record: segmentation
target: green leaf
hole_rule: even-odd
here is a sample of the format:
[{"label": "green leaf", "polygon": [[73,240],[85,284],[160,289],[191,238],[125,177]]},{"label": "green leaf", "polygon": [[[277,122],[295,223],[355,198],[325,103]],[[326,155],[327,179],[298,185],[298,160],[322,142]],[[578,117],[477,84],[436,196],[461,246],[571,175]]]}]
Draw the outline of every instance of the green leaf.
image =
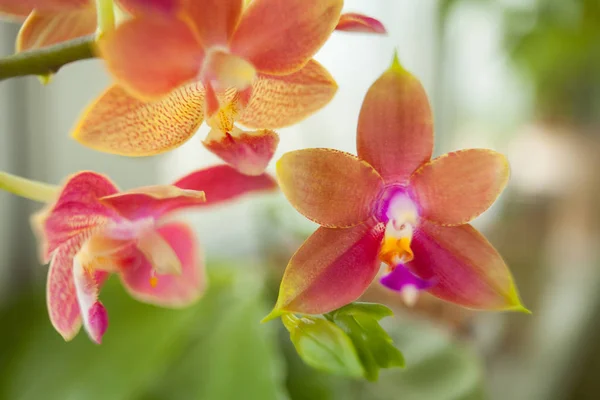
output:
[{"label": "green leaf", "polygon": [[392,312],[387,307],[375,304],[352,304],[332,313],[331,319],[348,334],[357,351],[365,371],[365,378],[372,381],[377,381],[379,374],[379,370],[383,368],[404,367],[405,363],[402,353],[394,346],[391,338],[379,324],[379,320],[385,316],[389,316]]},{"label": "green leaf", "polygon": [[299,355],[306,363],[314,368],[337,375],[352,377],[362,377],[363,369],[355,348],[352,342],[344,331],[328,320],[318,317],[305,317],[299,318],[291,314],[281,316],[284,324],[290,333],[290,337]]}]

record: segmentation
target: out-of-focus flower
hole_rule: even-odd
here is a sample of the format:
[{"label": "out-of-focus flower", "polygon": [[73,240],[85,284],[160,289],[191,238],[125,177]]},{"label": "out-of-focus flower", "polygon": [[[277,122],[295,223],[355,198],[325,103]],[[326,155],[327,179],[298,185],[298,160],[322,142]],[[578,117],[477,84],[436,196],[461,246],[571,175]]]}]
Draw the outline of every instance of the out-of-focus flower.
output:
[{"label": "out-of-focus flower", "polygon": [[96,29],[96,8],[93,0],[0,0],[0,16],[12,18],[24,21],[18,36],[16,46],[17,51],[32,50],[84,36],[91,35]]},{"label": "out-of-focus flower", "polygon": [[56,330],[68,341],[78,333],[82,322],[90,338],[99,344],[108,325],[107,312],[98,298],[101,287],[111,273],[116,273],[131,296],[141,301],[167,307],[181,307],[189,305],[200,297],[205,287],[204,258],[191,229],[186,224],[164,220],[166,216],[181,209],[205,207],[233,199],[250,192],[276,189],[276,182],[267,175],[251,177],[241,174],[228,166],[218,166],[191,173],[171,185],[153,186],[122,192],[105,176],[92,172],[80,172],[70,177],[59,191],[57,198],[31,219],[39,242],[41,260],[50,264],[47,287],[47,302],[51,321]]},{"label": "out-of-focus flower", "polygon": [[[346,18],[340,19],[342,0],[254,0],[245,7],[241,0],[197,1],[191,2],[126,0],[119,3],[133,16],[99,42],[101,53],[120,86],[112,86],[88,108],[73,133],[74,138],[84,145],[100,151],[129,156],[149,156],[165,152],[181,145],[193,135],[205,118],[212,129],[204,142],[205,147],[242,172],[254,175],[262,172],[274,154],[279,138],[273,130],[298,123],[327,104],[334,96],[338,86],[329,72],[311,57],[322,46],[336,26],[344,21],[345,30],[383,32],[381,24],[369,17],[353,14],[353,20],[363,29],[353,29]],[[252,130],[241,130],[233,123],[238,123]]]},{"label": "out-of-focus flower", "polygon": [[357,139],[358,157],[331,149],[307,149],[287,153],[277,162],[277,176],[283,192],[294,207],[308,218],[322,225],[293,256],[284,274],[277,303],[271,317],[287,312],[318,314],[329,312],[355,300],[365,291],[378,272],[382,262],[387,264],[388,273],[380,280],[386,287],[403,293],[410,303],[422,289],[444,300],[473,309],[527,311],[522,305],[509,270],[500,256],[488,241],[468,223],[490,206],[505,187],[509,176],[509,166],[504,156],[490,150],[472,149],[453,152],[432,160],[433,137],[432,116],[426,93],[418,80],[403,68],[395,57],[392,66],[369,88],[359,118]]}]

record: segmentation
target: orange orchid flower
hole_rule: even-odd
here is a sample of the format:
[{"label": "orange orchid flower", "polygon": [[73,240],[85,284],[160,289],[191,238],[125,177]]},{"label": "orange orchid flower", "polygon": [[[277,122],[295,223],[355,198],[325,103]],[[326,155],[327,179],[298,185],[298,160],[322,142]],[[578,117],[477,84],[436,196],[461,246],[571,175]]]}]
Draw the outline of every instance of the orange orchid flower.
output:
[{"label": "orange orchid flower", "polygon": [[469,222],[490,207],[507,183],[510,171],[505,157],[490,150],[472,149],[453,152],[431,160],[433,144],[432,116],[426,93],[418,80],[403,68],[395,57],[393,65],[369,88],[359,116],[357,140],[358,156],[330,149],[305,149],[284,154],[277,164],[277,175],[282,191],[298,211],[321,226],[293,256],[285,272],[275,308],[267,319],[289,312],[320,314],[329,312],[356,300],[367,288],[378,273],[382,263],[386,264],[388,272],[380,281],[387,287],[400,292],[413,302],[419,290],[424,290],[444,300],[473,309],[527,311],[521,304],[511,273],[497,251]]},{"label": "orange orchid flower", "polygon": [[[88,108],[74,130],[73,137],[85,146],[101,151],[128,156],[150,156],[168,151],[181,145],[191,137],[205,119],[211,130],[203,142],[206,148],[242,172],[251,175],[262,174],[275,152],[279,139],[273,130],[297,123],[326,105],[337,91],[337,85],[327,70],[311,57],[322,46],[336,26],[342,25],[349,31],[384,33],[382,25],[372,18],[352,13],[352,25],[341,14],[342,0],[255,0],[246,5],[240,0],[199,1],[189,2],[174,0],[121,0],[120,5],[134,17],[100,40],[100,52],[119,84],[112,86]],[[243,131],[236,123],[251,129]]]},{"label": "orange orchid flower", "polygon": [[8,17],[20,21],[24,21],[17,38],[16,45],[16,51],[31,50],[48,46],[72,39],[93,34],[96,28],[96,12],[94,0],[0,0],[0,16]]}]

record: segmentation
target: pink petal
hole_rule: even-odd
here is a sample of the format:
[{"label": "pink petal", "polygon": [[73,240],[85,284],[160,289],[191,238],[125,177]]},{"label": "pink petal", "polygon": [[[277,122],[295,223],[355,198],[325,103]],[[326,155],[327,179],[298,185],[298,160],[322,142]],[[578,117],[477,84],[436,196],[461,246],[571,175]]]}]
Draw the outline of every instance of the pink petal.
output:
[{"label": "pink petal", "polygon": [[501,154],[490,150],[480,149],[469,149],[446,154],[424,165],[411,176],[410,183],[421,210],[421,216],[441,225],[460,225],[470,221],[489,208],[500,194],[508,182],[509,174],[509,167],[507,159]]},{"label": "pink petal", "polygon": [[272,191],[277,190],[277,184],[273,178],[267,174],[263,174],[255,176],[249,176],[241,173],[232,167],[227,165],[219,165],[190,173],[176,181],[173,185],[183,189],[192,190],[201,190],[205,193],[206,199],[204,206],[212,206],[236,199],[241,196],[255,192]]},{"label": "pink petal", "polygon": [[156,186],[144,187],[104,197],[99,200],[104,204],[116,210],[120,215],[129,220],[151,217],[157,219],[166,214],[183,208],[194,207],[199,205],[205,202],[205,195],[202,191],[185,190],[169,185],[158,185]]},{"label": "pink petal", "polygon": [[436,283],[429,289],[430,293],[442,299],[468,308],[490,310],[510,310],[525,311],[520,300],[510,272],[502,258],[490,243],[476,230],[470,224],[452,227],[443,227],[424,221],[420,225],[413,239],[411,246],[415,258],[406,266],[421,278]]},{"label": "pink petal", "polygon": [[44,263],[48,262],[52,253],[69,240],[81,235],[88,234],[92,229],[112,221],[118,221],[122,219],[114,210],[98,201],[100,197],[114,194],[119,191],[114,184],[105,176],[92,172],[80,172],[67,179],[58,197],[58,200],[33,216],[32,221],[33,228],[39,240],[40,256]]},{"label": "pink petal", "polygon": [[264,129],[256,131],[243,131],[235,127],[231,132],[224,132],[213,128],[203,143],[206,148],[242,173],[249,175],[261,175],[268,165],[274,154],[279,142],[279,136],[273,131]]},{"label": "pink petal", "polygon": [[254,0],[248,5],[234,34],[230,46],[232,53],[244,58],[253,63],[259,72],[277,75],[284,75],[296,71],[309,61],[327,40],[338,22],[343,4],[343,0]]},{"label": "pink petal", "polygon": [[[71,340],[78,332],[81,326],[81,315],[76,293],[73,275],[73,259],[75,255],[80,249],[86,238],[81,235],[63,243],[53,255],[50,264],[47,281],[47,305],[50,318],[52,324],[65,340]],[[108,276],[107,272],[99,271],[95,273],[95,280],[100,287]]]},{"label": "pink petal", "polygon": [[65,11],[43,12],[33,11],[26,20],[20,30],[17,38],[16,51],[22,51],[36,49],[56,44],[76,38],[93,34],[96,29],[96,13],[93,7]]},{"label": "pink petal", "polygon": [[365,33],[386,34],[387,32],[382,23],[377,19],[356,13],[346,13],[341,15],[339,22],[335,29],[340,31],[357,32]]},{"label": "pink petal", "polygon": [[187,225],[180,223],[169,223],[160,227],[157,231],[170,245],[180,260],[182,267],[182,272],[178,275],[157,275],[155,280],[151,279],[155,276],[154,269],[150,262],[138,251],[131,254],[129,258],[122,261],[121,276],[124,285],[132,297],[144,302],[169,307],[182,307],[194,302],[202,295],[206,285],[204,267],[204,259],[197,244],[194,234]]},{"label": "pink petal", "polygon": [[380,262],[377,256],[383,237],[385,228],[383,224],[370,225],[363,224],[350,228],[339,229],[321,227],[311,236],[294,255],[287,267],[281,283],[278,299],[272,317],[285,312],[293,312],[311,314],[322,314],[336,309],[358,299],[368,287],[379,270]]},{"label": "pink petal", "polygon": [[194,0],[187,2],[185,11],[192,21],[201,42],[205,48],[216,46],[227,46],[232,35],[239,22],[244,6],[244,0]]},{"label": "pink petal", "polygon": [[357,139],[358,156],[373,166],[387,182],[404,183],[417,168],[430,159],[433,147],[433,120],[427,96],[419,80],[402,68],[395,57],[392,66],[368,89],[359,117]]}]

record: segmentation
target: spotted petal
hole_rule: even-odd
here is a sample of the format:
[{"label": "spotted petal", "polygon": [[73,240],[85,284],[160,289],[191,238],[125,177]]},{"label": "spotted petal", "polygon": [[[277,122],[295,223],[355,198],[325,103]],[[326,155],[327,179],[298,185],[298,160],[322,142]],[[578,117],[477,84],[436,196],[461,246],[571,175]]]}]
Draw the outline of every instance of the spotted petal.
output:
[{"label": "spotted petal", "polygon": [[307,149],[285,153],[277,163],[277,176],[282,190],[290,202],[297,210],[308,218],[324,226],[333,227],[349,227],[365,221],[373,214],[374,204],[380,191],[383,187],[383,180],[372,167],[350,154],[330,149]]},{"label": "spotted petal", "polygon": [[374,18],[362,14],[354,13],[346,13],[341,15],[340,19],[335,29],[340,31],[357,32],[365,33],[386,34],[386,29],[380,21]]},{"label": "spotted petal", "polygon": [[429,289],[430,293],[444,300],[472,309],[527,311],[522,305],[510,272],[502,258],[489,242],[469,224],[453,227],[444,227],[423,221],[413,239],[411,247],[414,253],[414,259],[406,266],[422,278],[436,283]]},{"label": "spotted petal", "polygon": [[205,147],[226,162],[241,172],[248,175],[259,175],[263,173],[268,165],[274,154],[279,142],[279,136],[273,131],[264,129],[256,131],[243,131],[235,126],[232,131],[226,132],[213,128],[203,143]]},{"label": "spotted petal", "polygon": [[240,22],[232,38],[230,46],[233,53],[252,62],[259,72],[278,75],[284,75],[296,71],[309,61],[325,42],[333,31],[340,17],[343,1],[339,0],[254,0],[248,5]]},{"label": "spotted petal", "polygon": [[206,201],[202,206],[212,206],[236,199],[246,194],[257,192],[272,191],[277,188],[277,184],[273,178],[267,174],[263,174],[255,176],[249,176],[241,173],[232,167],[227,165],[219,165],[190,173],[176,181],[173,185],[182,189],[193,190],[201,190],[205,193]]},{"label": "spotted petal", "polygon": [[90,231],[109,222],[122,220],[120,216],[111,208],[103,204],[98,200],[102,197],[115,194],[118,190],[112,182],[104,176],[93,172],[80,172],[68,178],[55,202],[33,216],[32,221],[34,231],[38,237],[40,245],[40,257],[44,263],[48,262],[52,253],[66,242],[76,237],[88,235]]},{"label": "spotted petal", "polygon": [[373,280],[379,269],[380,263],[377,256],[384,233],[384,224],[372,225],[362,224],[352,228],[338,229],[321,227],[310,237],[294,255],[287,267],[281,283],[278,299],[274,310],[268,318],[277,316],[285,312],[294,312],[310,314],[322,314],[338,308],[358,299]]},{"label": "spotted petal", "polygon": [[337,84],[331,75],[323,66],[313,59],[299,70],[288,75],[278,76],[273,75],[259,74],[253,85],[251,99],[248,105],[242,112],[237,120],[240,124],[253,128],[276,129],[296,124],[325,106],[333,97],[337,90]]},{"label": "spotted petal", "polygon": [[163,275],[156,275],[156,281],[151,279],[154,275],[154,267],[139,251],[135,251],[122,261],[121,276],[123,283],[132,297],[144,302],[169,307],[182,307],[194,302],[201,296],[206,286],[203,256],[198,247],[194,234],[185,224],[177,223],[169,223],[158,228],[157,232],[171,247],[181,262],[182,269],[181,274]]},{"label": "spotted petal", "polygon": [[358,122],[357,144],[358,156],[373,166],[387,182],[405,183],[415,169],[430,159],[433,147],[433,137],[432,116],[427,96],[419,80],[402,68],[395,56],[392,66],[369,88],[363,103]]},{"label": "spotted petal", "polygon": [[22,51],[35,49],[44,47],[80,37],[93,34],[96,28],[96,13],[93,7],[63,11],[39,12],[35,10],[28,17],[21,28],[18,35],[16,47],[17,51]]},{"label": "spotted petal", "polygon": [[100,53],[111,73],[123,87],[140,99],[155,100],[167,94],[181,85],[193,81],[199,74],[204,55],[202,47],[194,35],[192,28],[182,20],[174,18],[167,19],[147,18],[133,18],[123,23],[113,31],[104,35],[98,43]]},{"label": "spotted petal", "polygon": [[131,96],[119,86],[112,86],[91,105],[84,114],[72,134],[75,139],[87,147],[110,153],[129,156],[148,156],[165,152],[181,145],[192,137],[204,119],[204,90],[200,84],[194,83],[178,89],[159,101],[151,102],[143,102]]},{"label": "spotted petal", "polygon": [[490,207],[502,191],[508,182],[509,174],[508,162],[503,155],[490,150],[478,149],[470,149],[447,154],[434,160],[420,168],[410,179],[410,183],[421,209],[422,216],[436,223],[443,225],[458,225],[466,223],[475,218]]},{"label": "spotted petal", "polygon": [[156,220],[168,213],[173,212],[179,209],[197,206],[205,202],[205,197],[204,192],[192,190],[184,190],[175,186],[167,185],[160,185],[140,188],[103,197],[100,200],[103,204],[111,207],[117,211],[120,215],[129,220],[133,220],[150,217]]}]

